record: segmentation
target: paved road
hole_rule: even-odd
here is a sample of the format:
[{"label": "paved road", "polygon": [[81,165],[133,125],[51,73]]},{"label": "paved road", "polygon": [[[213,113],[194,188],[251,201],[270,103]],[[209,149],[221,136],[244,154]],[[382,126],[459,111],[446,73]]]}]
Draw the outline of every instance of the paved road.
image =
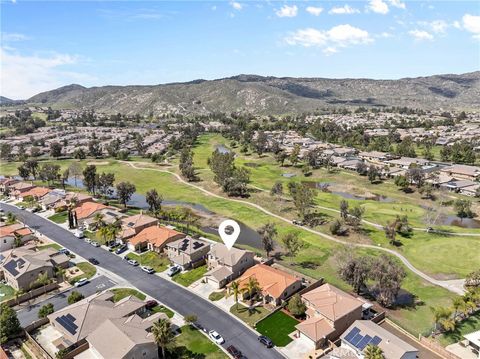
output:
[{"label": "paved road", "polygon": [[85,297],[92,295],[98,291],[107,289],[114,286],[114,282],[104,276],[100,276],[91,280],[91,282],[79,288],[72,288],[62,292],[50,298],[46,299],[31,306],[21,304],[20,307],[25,307],[17,311],[17,315],[23,328],[24,327],[39,319],[38,318],[38,312],[41,307],[46,304],[51,303],[54,305],[54,310],[57,311],[69,305],[67,299],[73,290],[79,292]]},{"label": "paved road", "polygon": [[100,266],[116,274],[132,284],[140,290],[158,300],[182,315],[196,314],[201,325],[209,330],[213,329],[219,332],[225,339],[224,348],[234,344],[246,356],[251,359],[256,358],[266,359],[284,358],[278,351],[266,348],[258,342],[257,335],[244,325],[208,301],[173,283],[156,275],[149,275],[137,267],[133,267],[114,254],[100,248],[95,248],[82,240],[78,239],[68,231],[37,215],[21,210],[14,206],[1,203],[0,208],[14,213],[20,216],[22,220],[26,225],[50,238],[75,253],[85,258],[94,257],[100,262]]},{"label": "paved road", "polygon": [[[382,247],[375,245],[358,243],[354,243],[342,240],[325,233],[320,232],[305,226],[300,227],[304,230],[322,237],[331,241],[345,245],[384,251],[395,256],[410,270],[417,275],[421,277],[426,281],[444,288],[454,293],[461,295],[465,294],[464,283],[464,279],[448,280],[438,280],[421,271],[411,264],[406,257],[392,249]],[[136,169],[157,171],[170,174],[176,177],[178,181],[186,185],[197,189],[210,196],[229,201],[241,203],[255,208],[271,216],[288,223],[292,224],[291,220],[274,213],[266,209],[255,203],[244,200],[224,197],[215,193],[209,191],[198,185],[185,181],[179,174],[163,169],[140,167],[136,165],[139,163],[120,161]]]}]

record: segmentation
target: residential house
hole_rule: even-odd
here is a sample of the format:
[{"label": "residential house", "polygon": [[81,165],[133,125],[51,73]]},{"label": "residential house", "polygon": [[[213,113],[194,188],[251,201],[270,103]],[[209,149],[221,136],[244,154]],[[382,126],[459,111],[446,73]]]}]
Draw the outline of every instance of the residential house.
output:
[{"label": "residential house", "polygon": [[329,284],[324,284],[316,288],[301,295],[302,300],[307,308],[306,315],[308,319],[296,325],[299,337],[308,339],[316,349],[321,347],[329,341],[335,341],[354,321],[362,318],[362,306],[365,304],[360,300],[337,288]]},{"label": "residential house", "polygon": [[35,238],[33,233],[30,228],[26,227],[22,224],[18,223],[13,224],[0,227],[0,252],[3,252],[7,250],[12,249],[15,245],[15,241],[16,239],[20,240],[22,244]]},{"label": "residential house", "polygon": [[429,161],[425,159],[420,158],[400,157],[402,158],[385,161],[385,163],[391,166],[394,166],[399,167],[403,169],[408,169],[412,167],[413,166],[417,166],[422,168],[428,166],[429,166],[430,162]]},{"label": "residential house", "polygon": [[480,190],[480,183],[475,183],[475,184],[461,188],[459,192],[464,195],[470,196],[473,197],[477,196]]},{"label": "residential house", "polygon": [[59,267],[66,268],[70,258],[64,254],[60,253],[54,249],[50,248],[39,250],[32,246],[26,246],[15,248],[0,254],[0,270],[4,278],[9,285],[16,289],[28,290],[35,286],[35,283],[42,274],[47,273],[48,278],[54,278],[54,268]]},{"label": "residential house", "polygon": [[454,164],[454,165],[442,168],[440,172],[457,179],[461,179],[474,181],[475,180],[480,179],[480,167],[476,166],[462,165],[458,164]]},{"label": "residential house", "polygon": [[204,264],[209,251],[210,251],[210,243],[204,240],[199,239],[195,239],[189,236],[166,244],[165,251],[171,262],[182,267],[182,269],[194,268]]},{"label": "residential house", "polygon": [[472,351],[472,353],[480,358],[480,330],[467,334],[463,336],[467,343],[467,347]]},{"label": "residential house", "polygon": [[207,266],[209,270],[205,275],[205,278],[207,282],[212,284],[219,288],[224,287],[227,283],[243,274],[246,270],[255,264],[254,257],[255,256],[253,252],[233,247],[229,249],[223,244],[217,243],[212,245],[207,257]]},{"label": "residential house", "polygon": [[356,171],[362,164],[364,162],[358,159],[354,158],[352,159],[348,159],[338,164],[338,167],[346,169]]},{"label": "residential house", "polygon": [[388,153],[387,153],[376,151],[368,151],[366,152],[360,152],[358,155],[359,158],[368,162],[375,164],[384,164],[384,162],[392,158],[391,157]]},{"label": "residential house", "polygon": [[147,249],[158,253],[162,252],[167,243],[169,243],[185,237],[186,235],[171,228],[163,226],[152,226],[146,228],[142,230],[136,235],[128,240],[128,248],[134,251],[141,252]]},{"label": "residential house", "polygon": [[288,273],[264,264],[257,264],[249,268],[236,280],[239,284],[239,288],[245,288],[251,278],[255,279],[258,283],[260,290],[258,294],[261,294],[264,304],[279,305],[285,301],[292,295],[302,288],[302,283],[300,279]]},{"label": "residential house", "polygon": [[64,200],[66,195],[65,191],[57,189],[54,189],[40,199],[39,198],[39,203],[41,206],[43,210],[54,209],[55,205],[62,202],[64,203],[66,207],[66,204]]},{"label": "residential house", "polygon": [[11,197],[17,198],[17,199],[21,197],[22,193],[26,192],[30,190],[36,186],[31,183],[23,182],[18,182],[9,186],[10,194]]},{"label": "residential house", "polygon": [[372,321],[364,320],[357,320],[341,335],[341,347],[350,349],[354,352],[357,358],[362,359],[364,358],[364,350],[369,345],[374,345],[382,349],[384,359],[416,359],[419,353],[417,349],[408,343],[404,341]]},{"label": "residential house", "polygon": [[114,296],[112,292],[106,291],[92,296],[66,307],[47,316],[51,325],[63,335],[52,343],[59,349],[66,348],[74,344],[80,344],[88,342],[88,353],[91,357],[107,359],[111,358],[126,359],[158,359],[158,348],[154,341],[151,328],[156,320],[168,318],[164,313],[156,313],[150,316],[145,316],[145,303],[133,296],[126,297],[117,302],[112,301]]},{"label": "residential house", "polygon": [[34,187],[20,194],[19,193],[18,199],[23,201],[25,198],[30,197],[37,201],[41,199],[49,193],[52,191],[48,188],[44,187]]},{"label": "residential house", "polygon": [[121,227],[122,229],[118,237],[120,240],[124,241],[136,235],[141,231],[146,228],[153,226],[158,226],[158,219],[152,217],[141,213],[136,215],[125,217],[121,219]]},{"label": "residential house", "polygon": [[99,210],[89,217],[85,219],[81,220],[79,218],[79,223],[83,223],[87,229],[91,230],[95,230],[97,226],[95,218],[98,214],[102,216],[102,222],[105,224],[114,224],[120,221],[125,215],[117,210],[115,207],[107,207]]},{"label": "residential house", "polygon": [[447,189],[451,191],[457,192],[461,192],[463,190],[462,189],[474,186],[478,184],[478,182],[476,182],[469,180],[455,180],[444,183],[442,183],[439,188]]},{"label": "residential house", "polygon": [[4,194],[9,192],[12,185],[17,183],[20,181],[18,180],[13,178],[5,177],[0,179],[0,192]]},{"label": "residential house", "polygon": [[115,209],[117,208],[107,206],[101,203],[91,201],[87,201],[82,203],[75,208],[75,211],[79,225],[84,225],[88,228],[92,229],[94,226],[94,219],[96,214],[98,213],[102,215],[102,219],[104,223],[113,223],[120,219],[123,215]]}]

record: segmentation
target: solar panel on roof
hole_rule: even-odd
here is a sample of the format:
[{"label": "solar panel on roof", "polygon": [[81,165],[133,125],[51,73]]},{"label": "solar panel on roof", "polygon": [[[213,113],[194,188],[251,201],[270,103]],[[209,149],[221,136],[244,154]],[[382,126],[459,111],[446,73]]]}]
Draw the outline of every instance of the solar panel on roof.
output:
[{"label": "solar panel on roof", "polygon": [[346,341],[351,342],[351,341],[355,335],[359,333],[361,331],[356,327],[355,327],[346,335],[345,339]]},{"label": "solar panel on roof", "polygon": [[67,314],[65,317],[69,320],[73,322],[74,321],[76,320],[75,317],[74,318],[71,314]]},{"label": "solar panel on roof", "polygon": [[380,337],[376,336],[374,336],[372,340],[371,339],[370,344],[374,345],[378,345],[382,340]]},{"label": "solar panel on roof", "polygon": [[356,346],[359,350],[363,350],[368,344],[372,338],[368,335],[366,335]]},{"label": "solar panel on roof", "polygon": [[132,227],[134,224],[134,222],[130,222],[126,225],[129,227]]},{"label": "solar panel on roof", "polygon": [[349,342],[356,347],[357,347],[357,345],[363,338],[364,337],[360,334],[358,334]]},{"label": "solar panel on roof", "polygon": [[78,329],[78,326],[73,323],[74,322],[68,319],[73,318],[75,318],[74,317],[70,315],[70,317],[64,316],[58,317],[55,320],[62,326],[71,334],[73,335],[75,334],[77,329]]},{"label": "solar panel on roof", "polygon": [[4,267],[5,269],[14,276],[18,274],[18,271],[16,269],[17,266],[16,261],[12,260],[8,262],[4,265]]}]

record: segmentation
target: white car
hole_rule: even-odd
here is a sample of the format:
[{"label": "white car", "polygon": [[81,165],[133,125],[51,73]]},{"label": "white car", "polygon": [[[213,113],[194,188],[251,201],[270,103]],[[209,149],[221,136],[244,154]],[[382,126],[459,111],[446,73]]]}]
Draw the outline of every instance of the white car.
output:
[{"label": "white car", "polygon": [[87,243],[91,243],[92,242],[90,238],[86,237],[85,237],[84,241]]},{"label": "white car", "polygon": [[169,268],[168,267],[167,274],[167,275],[171,277],[177,273],[181,271],[181,267],[177,265],[174,265]]},{"label": "white car", "polygon": [[225,341],[223,337],[219,335],[220,334],[213,330],[212,330],[208,332],[209,337],[216,343],[220,345],[224,343]]},{"label": "white car", "polygon": [[133,266],[137,266],[140,264],[135,260],[131,259],[127,261],[128,263],[129,264]]},{"label": "white car", "polygon": [[91,241],[90,244],[95,247],[100,247],[100,244],[99,243],[95,241]]},{"label": "white car", "polygon": [[78,229],[74,231],[73,234],[75,237],[79,238],[83,238],[84,236],[84,232],[81,230]]},{"label": "white car", "polygon": [[82,278],[75,283],[75,287],[80,287],[88,283],[90,281],[86,278]]},{"label": "white car", "polygon": [[152,267],[148,266],[141,266],[141,269],[144,271],[149,274],[153,274],[155,271]]}]

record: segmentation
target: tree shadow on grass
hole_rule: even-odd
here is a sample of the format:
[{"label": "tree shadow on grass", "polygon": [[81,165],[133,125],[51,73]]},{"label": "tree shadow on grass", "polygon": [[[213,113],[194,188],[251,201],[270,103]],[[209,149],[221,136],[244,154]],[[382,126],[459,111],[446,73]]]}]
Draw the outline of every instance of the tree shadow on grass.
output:
[{"label": "tree shadow on grass", "polygon": [[[194,353],[184,346],[178,346],[180,347],[175,347],[175,348],[166,352],[166,358],[175,359],[204,359],[206,358],[205,354],[199,353]],[[160,356],[158,357],[161,357],[161,353]]]}]

